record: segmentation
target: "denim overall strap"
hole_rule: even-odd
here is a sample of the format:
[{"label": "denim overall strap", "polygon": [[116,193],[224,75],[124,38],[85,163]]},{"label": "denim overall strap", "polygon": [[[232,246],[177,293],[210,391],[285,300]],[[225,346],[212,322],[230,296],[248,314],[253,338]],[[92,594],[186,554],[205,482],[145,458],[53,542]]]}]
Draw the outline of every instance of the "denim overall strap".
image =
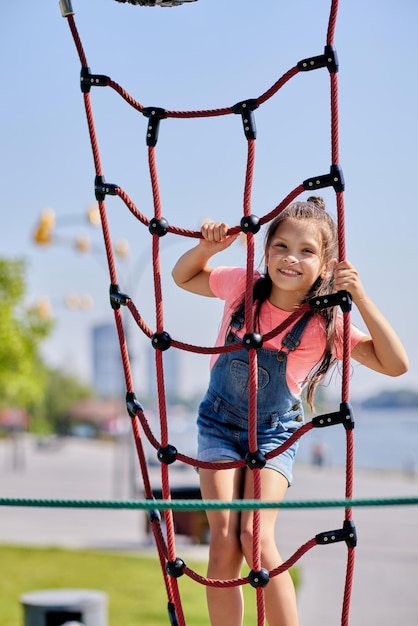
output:
[{"label": "denim overall strap", "polygon": [[[307,324],[312,314],[309,310],[298,320],[282,340],[282,346],[288,349],[286,351],[294,351],[300,344],[300,340]],[[244,325],[245,317],[244,319],[245,311],[244,303],[243,302],[233,314],[231,318],[230,329],[226,339],[226,343],[231,343],[236,340],[236,336],[235,332],[241,330]]]},{"label": "denim overall strap", "polygon": [[294,351],[300,344],[300,340],[308,322],[312,315],[313,314],[309,311],[302,316],[285,336],[282,340],[282,345],[289,351]]}]

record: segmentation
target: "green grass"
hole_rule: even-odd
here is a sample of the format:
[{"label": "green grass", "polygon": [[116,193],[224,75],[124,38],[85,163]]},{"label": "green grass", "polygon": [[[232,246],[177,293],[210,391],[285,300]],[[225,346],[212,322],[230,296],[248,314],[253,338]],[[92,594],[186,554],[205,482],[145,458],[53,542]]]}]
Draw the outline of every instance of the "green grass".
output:
[{"label": "green grass", "polygon": [[[103,552],[4,546],[0,545],[0,559],[2,574],[0,580],[0,626],[21,626],[23,622],[23,610],[19,598],[24,593],[37,590],[67,588],[95,589],[106,593],[108,597],[108,608],[109,626],[166,626],[170,624],[167,611],[167,596],[157,552],[153,558],[134,555],[125,555]],[[205,588],[184,575],[178,581],[186,623],[191,626],[208,625],[205,593]],[[253,626],[257,623],[255,591],[251,586],[244,585],[246,625]],[[200,574],[205,575],[206,564],[202,562],[192,562],[187,560],[187,565]]]}]

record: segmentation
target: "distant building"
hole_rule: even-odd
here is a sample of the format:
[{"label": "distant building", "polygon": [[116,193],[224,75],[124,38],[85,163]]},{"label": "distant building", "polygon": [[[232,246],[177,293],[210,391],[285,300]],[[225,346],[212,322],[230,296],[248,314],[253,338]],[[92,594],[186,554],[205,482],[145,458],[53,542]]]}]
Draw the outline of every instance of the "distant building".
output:
[{"label": "distant building", "polygon": [[[173,400],[177,399],[181,394],[181,372],[180,355],[179,350],[173,348],[163,351],[163,360],[164,376],[165,392],[168,399]],[[153,396],[157,396],[157,386],[155,350],[152,346],[149,346],[147,353],[147,364],[149,387],[149,394]]]},{"label": "distant building", "polygon": [[124,395],[125,391],[125,382],[122,364],[118,337],[116,327],[114,323],[106,323],[93,327],[92,332],[93,381],[93,383],[96,393],[101,397],[114,397]]},{"label": "distant building", "polygon": [[[93,326],[92,333],[93,383],[95,391],[100,398],[124,396],[126,391],[125,382],[116,327],[112,322]],[[171,348],[163,352],[164,379],[166,396],[168,400],[177,400],[181,394],[181,363],[179,350]],[[136,362],[141,361],[146,368],[139,380],[147,386],[140,392],[148,397],[157,397],[157,383],[155,359],[155,349],[149,344],[136,357]],[[131,369],[134,363],[131,354]]]}]

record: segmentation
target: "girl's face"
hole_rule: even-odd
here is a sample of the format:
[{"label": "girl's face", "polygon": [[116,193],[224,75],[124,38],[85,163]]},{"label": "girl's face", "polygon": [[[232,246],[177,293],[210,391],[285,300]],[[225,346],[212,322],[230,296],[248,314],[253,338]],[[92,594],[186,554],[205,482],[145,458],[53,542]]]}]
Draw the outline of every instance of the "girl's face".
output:
[{"label": "girl's face", "polygon": [[321,232],[313,221],[307,220],[285,219],[278,226],[265,252],[266,265],[272,282],[271,302],[283,308],[292,307],[302,301],[319,276],[324,277],[326,269],[323,259],[323,245]]}]

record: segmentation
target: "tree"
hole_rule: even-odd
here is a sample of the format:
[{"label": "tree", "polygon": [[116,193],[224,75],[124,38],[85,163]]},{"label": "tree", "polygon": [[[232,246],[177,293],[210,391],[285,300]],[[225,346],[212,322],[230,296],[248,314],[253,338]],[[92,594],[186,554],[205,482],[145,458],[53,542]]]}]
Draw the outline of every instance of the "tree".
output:
[{"label": "tree", "polygon": [[68,409],[81,400],[87,398],[92,397],[94,394],[91,387],[81,382],[76,376],[57,370],[50,370],[44,397],[43,412],[50,430],[60,433],[66,433],[68,429],[68,421],[67,419]]},{"label": "tree", "polygon": [[26,290],[25,272],[26,266],[23,260],[0,259],[0,407],[13,407],[27,409],[41,401],[43,397],[48,372],[39,355],[39,348],[41,343],[50,333],[52,329],[52,321],[43,318],[36,307],[25,308],[24,301]]}]

